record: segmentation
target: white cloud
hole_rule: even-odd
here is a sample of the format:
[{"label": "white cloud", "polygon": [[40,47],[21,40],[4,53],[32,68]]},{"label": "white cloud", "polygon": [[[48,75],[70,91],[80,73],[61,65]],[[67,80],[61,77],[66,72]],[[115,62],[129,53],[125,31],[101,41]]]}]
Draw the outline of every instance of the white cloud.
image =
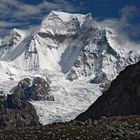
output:
[{"label": "white cloud", "polygon": [[0,28],[11,27],[11,26],[15,26],[15,23],[6,22],[4,21],[0,21]]},{"label": "white cloud", "polygon": [[54,2],[49,2],[45,0],[41,2],[41,3],[37,5],[33,5],[24,3],[17,0],[0,0],[0,34],[3,34],[1,33],[4,29],[5,28],[7,30],[6,28],[12,27],[23,26],[29,26],[31,25],[33,21],[31,20],[38,20],[40,21],[45,15],[44,16],[45,12],[47,14],[52,10],[64,11],[71,12],[75,12],[79,10],[78,8],[77,8],[69,2],[64,0],[54,0]]},{"label": "white cloud", "polygon": [[123,43],[125,47],[137,50],[139,50],[140,46],[140,43],[138,39],[137,38],[134,42],[134,38],[136,38],[140,36],[140,24],[134,25],[135,24],[131,24],[131,20],[135,17],[135,15],[137,12],[137,8],[134,6],[125,6],[124,8],[120,10],[120,16],[119,18],[107,19],[100,22],[98,23],[102,26],[111,28],[115,30],[118,34],[118,40],[122,42],[123,42]]},{"label": "white cloud", "polygon": [[121,30],[125,28],[130,26],[130,22],[131,18],[133,18],[135,14],[134,14],[136,11],[137,10],[135,6],[125,6],[122,10],[121,8],[120,14],[121,12],[121,17],[120,18],[108,19],[105,20],[101,22],[102,25],[109,26],[112,28],[116,29],[117,30]]},{"label": "white cloud", "polygon": [[135,13],[137,10],[138,9],[134,6],[124,6],[126,7],[122,8],[120,12],[121,12],[121,20],[123,23],[127,23],[130,19],[134,17]]},{"label": "white cloud", "polygon": [[120,10],[120,18],[113,18],[104,20],[98,23],[102,25],[102,26],[106,26],[112,28],[122,35],[125,36],[126,39],[130,34],[131,37],[135,37],[139,35],[140,35],[140,24],[135,25],[131,24],[131,20],[135,17],[135,15],[137,12],[137,8],[134,6],[126,6]]}]

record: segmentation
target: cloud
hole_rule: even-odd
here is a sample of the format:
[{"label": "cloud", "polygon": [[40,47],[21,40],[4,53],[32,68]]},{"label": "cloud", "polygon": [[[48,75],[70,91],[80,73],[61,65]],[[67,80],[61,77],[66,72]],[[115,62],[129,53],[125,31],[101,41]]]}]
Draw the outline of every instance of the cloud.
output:
[{"label": "cloud", "polygon": [[131,19],[135,16],[137,9],[135,6],[124,6],[126,7],[122,8],[120,12],[121,12],[120,24],[120,28],[125,28],[131,26],[130,23]]},{"label": "cloud", "polygon": [[56,0],[52,2],[43,1],[39,4],[37,5],[33,5],[21,2],[17,0],[11,0],[13,1],[5,0],[0,0],[0,12],[3,17],[8,16],[14,18],[23,20],[21,19],[24,17],[33,16],[37,14],[42,14],[42,12],[48,12],[52,10],[56,10],[73,12],[76,11],[77,8],[75,6],[68,2],[63,0]]},{"label": "cloud", "polygon": [[131,23],[131,22],[137,13],[137,9],[138,10],[135,6],[125,6],[125,7],[121,9],[119,13],[120,13],[120,17],[118,18],[113,18],[104,20],[98,23],[102,26],[108,27],[113,29],[119,33],[126,38],[128,37],[132,38],[130,37],[134,38],[138,37],[140,34],[140,24],[135,24],[135,25]]},{"label": "cloud", "polygon": [[8,28],[19,27],[24,27],[29,28],[27,27],[36,23],[36,22],[39,23],[43,18],[45,16],[52,10],[64,11],[69,12],[75,12],[79,10],[79,9],[74,6],[71,2],[63,0],[55,0],[51,2],[49,2],[45,0],[36,5],[24,3],[18,0],[0,0],[0,34],[4,34],[2,33],[5,28],[6,32],[8,29]]},{"label": "cloud", "polygon": [[134,17],[137,10],[135,6],[126,6],[120,10],[121,15],[120,18],[108,19],[105,20],[101,22],[102,25],[109,26],[112,28],[116,29],[117,31],[119,30],[123,30],[125,28],[130,26],[130,20]]},{"label": "cloud", "polygon": [[99,23],[98,21],[98,24],[104,27],[108,27],[113,29],[117,34],[118,32],[117,40],[120,42],[122,42],[122,46],[128,48],[126,49],[134,50],[138,50],[139,52],[140,44],[140,38],[139,40],[140,34],[140,24],[133,23],[133,17],[134,19],[136,15],[138,10],[135,6],[126,6],[119,11],[120,15],[120,17],[118,18],[112,18],[100,21]]},{"label": "cloud", "polygon": [[5,28],[13,26],[15,26],[15,24],[13,23],[2,21],[0,21],[0,28]]}]

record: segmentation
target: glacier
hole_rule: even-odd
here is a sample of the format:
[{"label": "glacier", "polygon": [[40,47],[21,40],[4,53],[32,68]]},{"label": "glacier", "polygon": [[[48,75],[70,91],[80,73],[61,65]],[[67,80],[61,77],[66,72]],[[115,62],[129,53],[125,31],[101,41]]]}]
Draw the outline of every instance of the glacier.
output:
[{"label": "glacier", "polygon": [[118,33],[107,27],[103,27],[93,20],[91,14],[73,14],[55,11],[52,11],[49,15],[45,17],[40,26],[36,28],[28,30],[13,29],[10,34],[0,40],[0,90],[7,94],[12,94],[11,89],[22,79],[26,77],[32,77],[37,76],[49,78],[51,82],[51,89],[50,94],[54,96],[55,101],[30,101],[36,109],[42,124],[47,124],[55,122],[66,121],[73,119],[82,112],[86,110],[102,93],[102,91],[107,89],[110,83],[119,73],[122,70],[128,65],[134,64],[140,60],[140,51],[136,50],[132,47],[128,48],[124,41],[120,41]]}]

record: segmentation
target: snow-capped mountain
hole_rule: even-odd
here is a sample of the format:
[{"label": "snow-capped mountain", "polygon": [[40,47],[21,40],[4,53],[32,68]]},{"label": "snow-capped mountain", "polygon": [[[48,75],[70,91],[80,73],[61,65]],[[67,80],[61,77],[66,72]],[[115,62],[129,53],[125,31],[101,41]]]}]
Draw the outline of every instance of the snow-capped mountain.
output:
[{"label": "snow-capped mountain", "polygon": [[[43,101],[37,102],[32,102],[35,106],[40,116],[41,123],[48,123],[56,121],[63,121],[71,119],[75,117],[80,113],[88,108],[101,94],[99,86],[101,83],[109,84],[111,80],[115,78],[121,70],[123,70],[127,65],[135,63],[140,60],[140,52],[131,50],[126,48],[124,42],[119,41],[117,33],[112,29],[101,27],[92,19],[91,14],[81,15],[83,14],[72,14],[60,12],[52,11],[42,22],[40,26],[35,29],[32,29],[28,31],[23,31],[18,29],[14,29],[11,31],[9,36],[7,36],[0,41],[0,76],[3,81],[7,78],[6,82],[1,85],[1,89],[6,91],[6,92],[10,90],[11,86],[15,85],[17,81],[24,77],[29,76],[39,75],[45,77],[49,77],[52,82],[51,87],[52,89],[51,94],[54,96],[55,100],[54,102],[47,102]],[[7,88],[5,83],[12,83]],[[9,77],[14,81],[8,82]],[[106,86],[101,86],[104,88]]]},{"label": "snow-capped mountain", "polygon": [[90,14],[85,15],[64,13],[60,12],[52,11],[42,22],[40,27],[33,31],[25,31],[14,29],[10,32],[10,35],[5,37],[1,42],[0,51],[0,60],[1,66],[0,68],[3,72],[14,76],[18,70],[23,72],[42,69],[46,69],[55,71],[59,71],[65,74],[68,74],[68,79],[72,80],[76,79],[90,76],[90,78],[102,80],[102,77],[106,76],[110,80],[115,77],[120,70],[124,67],[127,60],[130,57],[127,49],[124,49],[123,44],[117,42],[117,34],[108,28],[103,28],[98,26],[96,22],[92,20],[92,18]]}]

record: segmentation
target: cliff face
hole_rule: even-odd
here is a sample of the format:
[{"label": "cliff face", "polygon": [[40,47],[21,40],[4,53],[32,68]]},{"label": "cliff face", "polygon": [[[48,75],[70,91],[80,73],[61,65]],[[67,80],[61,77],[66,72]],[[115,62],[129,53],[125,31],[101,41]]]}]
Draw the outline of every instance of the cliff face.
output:
[{"label": "cliff face", "polygon": [[21,127],[27,127],[36,126],[40,126],[39,120],[35,110],[33,106],[28,102],[26,100],[22,100],[19,95],[15,94],[11,94],[13,95],[7,95],[7,98],[0,96],[0,129],[9,129]]},{"label": "cliff face", "polygon": [[120,73],[118,77],[112,82],[110,88],[99,97],[88,109],[88,110],[81,114],[75,119],[77,120],[84,121],[88,119],[90,119],[94,120],[100,118],[101,116],[105,116],[109,117],[109,116],[128,115],[140,115],[140,62],[137,62],[139,63],[126,67],[126,69],[121,72]]}]

